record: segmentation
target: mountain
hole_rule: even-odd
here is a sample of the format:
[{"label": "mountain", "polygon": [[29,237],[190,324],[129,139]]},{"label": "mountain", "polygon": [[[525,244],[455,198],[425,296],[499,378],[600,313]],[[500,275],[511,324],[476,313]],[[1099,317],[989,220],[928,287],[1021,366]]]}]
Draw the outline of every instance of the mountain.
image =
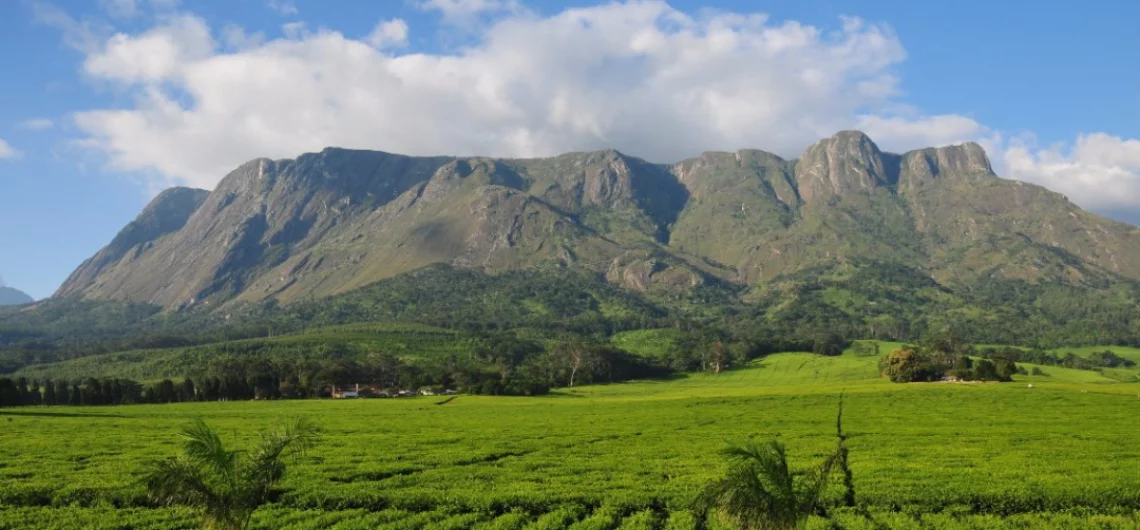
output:
[{"label": "mountain", "polygon": [[35,301],[30,295],[16,289],[4,286],[0,286],[0,306],[21,305],[31,303]]},{"label": "mountain", "polygon": [[1102,291],[1140,279],[1140,229],[1090,214],[1045,188],[996,176],[982,148],[973,143],[894,154],[881,151],[871,139],[858,131],[844,131],[810,146],[798,160],[786,160],[765,151],[711,152],[673,164],[655,164],[611,150],[536,159],[418,157],[331,148],[289,160],[256,159],[235,169],[211,192],[178,188],[162,193],[109,244],[79,267],[61,287],[56,296],[149,303],[168,309],[218,307],[234,302],[274,299],[289,302],[340,294],[436,263],[486,271],[585,269],[634,291],[667,293],[712,285],[736,285],[760,298],[791,278],[824,267],[836,274],[870,263],[902,266],[943,287],[966,288],[994,278]]}]

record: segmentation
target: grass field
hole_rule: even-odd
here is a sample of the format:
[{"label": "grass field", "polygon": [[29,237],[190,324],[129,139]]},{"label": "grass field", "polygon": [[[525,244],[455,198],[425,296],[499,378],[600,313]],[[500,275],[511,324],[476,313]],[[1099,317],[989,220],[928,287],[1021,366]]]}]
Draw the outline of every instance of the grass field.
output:
[{"label": "grass field", "polygon": [[195,528],[193,514],[183,509],[150,509],[134,480],[144,461],[176,453],[176,430],[193,418],[202,417],[233,441],[252,443],[258,429],[300,414],[318,421],[325,430],[320,446],[292,468],[279,501],[257,512],[256,528],[680,529],[697,527],[688,501],[721,467],[716,451],[728,442],[775,437],[786,443],[795,466],[806,466],[833,448],[837,396],[846,391],[845,423],[861,513],[838,511],[831,522],[813,518],[812,528],[1140,528],[1140,384],[1118,382],[1091,372],[1045,367],[1048,377],[1031,377],[1007,384],[890,384],[877,377],[874,357],[778,354],[740,370],[653,381],[576,388],[540,398],[461,397],[441,406],[437,399],[204,403],[93,408],[0,409],[0,528]]}]

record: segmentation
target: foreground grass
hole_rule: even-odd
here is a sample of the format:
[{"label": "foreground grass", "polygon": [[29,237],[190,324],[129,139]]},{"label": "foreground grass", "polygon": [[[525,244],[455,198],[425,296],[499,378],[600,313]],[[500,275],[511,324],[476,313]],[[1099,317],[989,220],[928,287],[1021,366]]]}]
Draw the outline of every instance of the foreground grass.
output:
[{"label": "foreground grass", "polygon": [[725,374],[576,388],[538,399],[463,396],[442,406],[434,399],[213,403],[94,408],[0,409],[0,528],[192,528],[194,520],[183,510],[147,509],[143,492],[134,482],[144,460],[177,452],[176,430],[192,418],[202,417],[229,438],[251,443],[256,432],[282,419],[302,415],[318,420],[326,431],[319,448],[292,469],[278,503],[257,513],[258,528],[692,528],[696,520],[686,509],[691,498],[721,468],[715,452],[726,442],[752,437],[779,437],[788,447],[794,464],[806,464],[833,448],[834,413],[838,392],[846,391],[845,420],[858,499],[868,512],[839,514],[841,528],[1044,528],[1138,528],[1135,513],[1140,507],[1140,442],[1137,437],[1140,384],[1086,379],[1088,372],[1045,367],[1049,375],[1007,384],[890,384],[876,377],[874,358],[781,354]]}]

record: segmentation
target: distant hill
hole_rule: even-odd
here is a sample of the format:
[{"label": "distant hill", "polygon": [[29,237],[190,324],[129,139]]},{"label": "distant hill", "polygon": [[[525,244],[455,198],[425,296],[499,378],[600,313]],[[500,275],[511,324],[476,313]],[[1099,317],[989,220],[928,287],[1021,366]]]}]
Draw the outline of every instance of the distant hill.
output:
[{"label": "distant hill", "polygon": [[31,303],[35,301],[30,295],[16,289],[4,286],[0,286],[0,306],[21,305]]},{"label": "distant hill", "polygon": [[435,263],[490,272],[571,268],[589,270],[624,288],[649,293],[721,283],[768,292],[783,279],[823,267],[834,278],[868,264],[887,264],[915,271],[941,287],[959,289],[995,279],[1100,291],[1140,279],[1140,229],[1086,212],[1055,192],[995,175],[982,148],[974,143],[894,154],[882,152],[868,136],[847,130],[814,144],[796,161],[762,151],[712,152],[673,164],[654,164],[610,150],[537,159],[418,157],[331,148],[291,160],[256,159],[234,170],[211,192],[178,188],[161,194],[105,248],[77,269],[56,295],[150,303],[166,308],[217,308],[235,301],[306,300],[340,294]]}]

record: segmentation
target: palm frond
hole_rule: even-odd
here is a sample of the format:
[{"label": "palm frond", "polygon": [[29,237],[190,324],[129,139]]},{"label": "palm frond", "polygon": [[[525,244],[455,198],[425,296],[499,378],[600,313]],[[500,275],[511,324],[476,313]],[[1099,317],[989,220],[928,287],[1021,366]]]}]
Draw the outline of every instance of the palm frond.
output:
[{"label": "palm frond", "polygon": [[259,446],[251,452],[242,474],[243,493],[260,502],[267,498],[272,486],[283,477],[285,469],[283,459],[304,454],[315,443],[320,430],[305,418],[300,418],[287,425],[280,431],[263,435]]},{"label": "palm frond", "polygon": [[315,443],[318,429],[306,419],[298,419],[276,432],[263,434],[259,445],[249,453],[226,449],[217,433],[199,419],[183,429],[180,434],[184,440],[182,457],[153,462],[142,479],[154,502],[166,505],[180,504],[195,507],[201,510],[205,527],[209,530],[240,530],[247,527],[254,511],[261,505],[269,501],[272,487],[284,476],[285,468],[284,458],[304,453]]},{"label": "palm frond", "polygon": [[761,530],[782,530],[796,527],[803,518],[794,476],[787,463],[786,452],[782,444],[774,441],[761,444],[754,443],[728,447],[721,451],[730,465],[723,478],[709,485],[698,499],[698,509],[703,514],[715,509],[741,528]]},{"label": "palm frond", "polygon": [[178,504],[202,507],[208,506],[216,502],[219,496],[209,485],[197,466],[182,459],[171,458],[151,463],[141,480],[148,490],[153,501],[166,506]]},{"label": "palm frond", "polygon": [[236,452],[226,450],[218,434],[199,418],[183,429],[180,434],[184,439],[183,448],[185,456],[189,459],[216,472],[227,481],[232,481],[235,474],[236,460]]}]

